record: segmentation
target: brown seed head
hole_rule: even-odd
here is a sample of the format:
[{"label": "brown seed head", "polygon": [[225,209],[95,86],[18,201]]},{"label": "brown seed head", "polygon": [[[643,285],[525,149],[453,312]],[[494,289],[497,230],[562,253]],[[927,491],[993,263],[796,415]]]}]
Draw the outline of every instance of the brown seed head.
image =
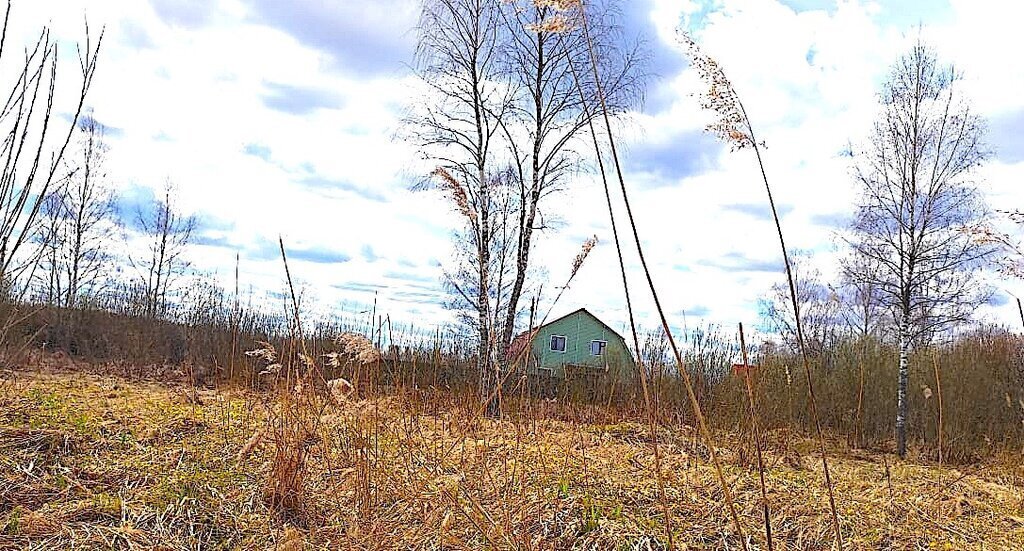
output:
[{"label": "brown seed head", "polygon": [[336,337],[335,344],[339,346],[339,352],[329,354],[325,355],[328,359],[329,364],[335,367],[339,366],[341,357],[344,356],[359,364],[366,365],[377,363],[381,358],[381,354],[369,339],[359,333],[349,332],[345,332]]},{"label": "brown seed head", "polygon": [[679,39],[687,48],[687,53],[691,61],[691,65],[697,72],[702,81],[708,86],[708,90],[701,96],[701,108],[715,112],[717,120],[705,128],[724,142],[730,144],[732,150],[738,150],[755,144],[746,129],[747,125],[740,106],[739,98],[731,83],[718,63],[704,52],[689,34],[680,31]]},{"label": "brown seed head", "polygon": [[583,242],[581,250],[573,260],[570,278],[574,277],[582,266],[585,260],[597,243],[599,238],[595,235]]},{"label": "brown seed head", "polygon": [[458,211],[469,220],[476,220],[475,212],[470,208],[467,193],[461,183],[447,170],[442,167],[438,167],[432,173],[432,175],[438,177],[440,181],[439,187],[450,195]]},{"label": "brown seed head", "polygon": [[580,0],[533,0],[534,5],[539,8],[552,8],[558,11],[567,11],[580,5]]},{"label": "brown seed head", "polygon": [[556,14],[537,23],[530,24],[526,25],[526,29],[531,32],[556,34],[567,33],[573,29],[573,25],[562,14]]}]

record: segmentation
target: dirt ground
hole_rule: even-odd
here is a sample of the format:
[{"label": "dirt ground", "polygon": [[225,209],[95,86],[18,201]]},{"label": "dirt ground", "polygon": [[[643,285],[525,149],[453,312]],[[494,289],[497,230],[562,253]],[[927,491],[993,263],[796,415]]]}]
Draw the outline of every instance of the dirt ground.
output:
[{"label": "dirt ground", "polygon": [[[0,548],[149,548],[568,549],[666,549],[665,508],[669,510],[674,546],[689,549],[739,549],[741,542],[704,447],[686,426],[658,431],[664,494],[661,498],[649,430],[635,422],[600,424],[581,409],[570,415],[523,412],[498,421],[477,418],[469,408],[420,395],[396,394],[338,405],[325,403],[313,413],[316,430],[300,443],[299,492],[289,507],[274,507],[270,491],[285,446],[265,424],[281,413],[266,395],[237,391],[197,390],[186,386],[65,370],[8,372],[0,382]],[[1019,454],[955,468],[900,460],[883,454],[849,449],[835,442],[829,458],[846,549],[1024,549],[1024,473]],[[768,434],[767,485],[775,549],[829,549],[835,544],[820,460],[811,441]],[[766,549],[758,473],[748,442],[738,436],[720,435],[715,439],[750,549]]]}]

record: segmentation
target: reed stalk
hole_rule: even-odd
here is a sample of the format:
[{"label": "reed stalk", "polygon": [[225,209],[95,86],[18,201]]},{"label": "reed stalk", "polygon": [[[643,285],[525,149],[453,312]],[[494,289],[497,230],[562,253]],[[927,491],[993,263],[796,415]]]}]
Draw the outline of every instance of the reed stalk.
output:
[{"label": "reed stalk", "polygon": [[[693,384],[685,363],[670,329],[645,256],[625,185],[623,173],[602,85],[592,38],[589,32],[586,11],[581,4],[580,9],[582,32],[587,43],[591,70],[609,146],[630,227],[643,271],[664,331],[684,381],[690,403],[701,433],[709,450],[710,456],[741,546],[746,551],[748,547],[730,488],[725,476],[709,430],[693,388]],[[671,531],[669,531],[669,546],[673,546]],[[578,89],[579,79],[575,80]],[[596,154],[601,155],[599,149]]]},{"label": "reed stalk", "polygon": [[774,551],[774,547],[771,528],[770,508],[767,493],[765,477],[765,471],[760,433],[757,421],[757,410],[753,386],[751,381],[747,347],[742,322],[739,326],[740,345],[742,354],[744,379],[748,400],[751,429],[751,437],[755,445],[758,468],[767,547],[769,551]]},{"label": "reed stalk", "polygon": [[684,33],[681,37],[687,46],[692,63],[710,87],[703,104],[706,109],[712,110],[719,116],[718,121],[708,127],[735,150],[749,147],[753,149],[766,191],[768,201],[780,244],[794,317],[799,351],[806,378],[808,393],[808,406],[815,425],[833,522],[835,539],[840,551],[843,547],[841,524],[835,500],[825,441],[819,415],[798,301],[792,267],[771,187],[767,177],[760,146],[746,110],[735,89],[718,63],[704,52],[692,38]]}]

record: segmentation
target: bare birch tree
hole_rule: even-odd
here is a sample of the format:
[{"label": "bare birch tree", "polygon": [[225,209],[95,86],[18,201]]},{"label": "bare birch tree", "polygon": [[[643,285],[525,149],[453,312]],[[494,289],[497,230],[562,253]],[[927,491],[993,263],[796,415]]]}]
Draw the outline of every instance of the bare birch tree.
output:
[{"label": "bare birch tree", "polygon": [[[894,319],[899,352],[895,426],[897,451],[902,457],[906,451],[908,357],[914,347],[968,319],[976,306],[987,296],[977,276],[978,269],[996,249],[988,242],[975,238],[975,229],[986,222],[987,209],[974,181],[976,170],[988,157],[983,142],[983,124],[960,92],[960,75],[950,66],[941,65],[932,49],[919,42],[896,62],[880,95],[881,113],[876,121],[870,143],[862,152],[855,153],[855,174],[863,193],[852,227],[850,242],[854,255],[865,261],[845,264],[848,278],[874,288]],[[861,266],[877,266],[877,270],[862,270]]]},{"label": "bare birch tree", "polygon": [[[49,27],[42,27],[35,42],[23,50],[9,44],[8,27],[11,23],[11,3],[7,2],[0,42],[0,74],[8,75],[6,81],[0,83],[0,165],[0,283],[3,287],[5,300],[18,300],[12,291],[13,286],[36,266],[42,248],[25,246],[39,242],[39,214],[50,193],[62,183],[64,175],[60,173],[65,152],[79,121],[95,73],[103,32],[94,43],[86,24],[84,43],[78,46],[78,60],[80,75],[73,104],[62,107],[57,105],[57,84],[59,44],[51,35]],[[57,112],[69,112],[70,123],[66,129],[57,127]]]},{"label": "bare birch tree", "polygon": [[[458,231],[455,241],[454,262],[445,269],[445,284],[452,293],[452,299],[447,306],[457,313],[461,322],[475,332],[480,330],[480,273],[488,274],[489,287],[485,293],[488,299],[490,316],[487,321],[488,330],[494,342],[494,328],[498,328],[508,304],[509,290],[513,281],[514,251],[513,242],[518,233],[514,223],[517,206],[515,194],[508,181],[508,171],[491,176],[489,195],[491,203],[488,209],[490,216],[489,240],[485,242],[473,209],[458,209],[464,218],[465,226]],[[461,193],[451,188],[458,183],[453,180],[442,184],[450,193],[457,194]],[[437,177],[449,179],[450,175],[439,171]],[[461,197],[452,197],[456,202],[463,201]],[[489,263],[482,267],[484,261]],[[481,253],[486,248],[486,254]]]},{"label": "bare birch tree", "polygon": [[476,289],[463,289],[462,294],[475,312],[475,330],[478,343],[478,368],[481,375],[481,394],[489,396],[495,380],[493,351],[495,306],[491,268],[495,237],[493,216],[501,211],[496,191],[499,184],[501,169],[496,153],[501,119],[509,114],[512,96],[502,79],[501,52],[502,23],[499,3],[495,0],[424,0],[420,16],[416,66],[419,75],[428,88],[427,97],[413,108],[406,121],[407,138],[419,148],[424,157],[437,165],[434,181],[450,191],[465,224],[463,236],[470,237],[469,263]]},{"label": "bare birch tree", "polygon": [[[505,30],[503,45],[504,78],[515,92],[509,115],[500,120],[518,197],[517,237],[514,243],[514,274],[500,336],[500,357],[504,358],[515,331],[520,302],[527,281],[535,233],[549,227],[543,218],[546,199],[563,190],[569,177],[574,174],[585,157],[581,152],[589,148],[589,142],[577,142],[598,112],[596,86],[592,80],[574,78],[572,67],[587,67],[590,61],[587,41],[580,31],[579,10],[560,9],[568,2],[519,0],[503,3],[502,13]],[[609,114],[614,117],[636,105],[643,92],[645,56],[639,44],[628,44],[615,22],[618,13],[616,0],[587,2],[589,30],[600,69],[601,84]]]},{"label": "bare birch tree", "polygon": [[68,308],[79,306],[82,301],[94,296],[109,283],[109,275],[114,256],[110,246],[117,234],[114,192],[108,183],[105,162],[108,147],[104,139],[104,128],[90,113],[79,121],[79,135],[73,152],[67,160],[70,167],[67,184],[60,189],[51,193],[42,206],[43,248],[40,278],[45,288],[44,295],[49,303]]},{"label": "bare birch tree", "polygon": [[[585,158],[576,151],[576,139],[599,110],[582,102],[597,95],[578,91],[570,67],[589,63],[587,44],[561,3],[544,0],[423,0],[416,70],[430,91],[407,116],[404,135],[437,167],[435,182],[453,193],[464,225],[457,234],[459,255],[446,281],[454,290],[456,309],[468,308],[479,347],[482,393],[491,395],[500,359],[504,359],[515,328],[531,268],[530,258],[537,231],[546,228],[543,200],[562,189]],[[639,97],[642,84],[639,48],[620,49],[621,39],[613,22],[615,0],[608,0],[595,9],[593,30],[602,66],[602,80],[613,116],[622,112]]]}]

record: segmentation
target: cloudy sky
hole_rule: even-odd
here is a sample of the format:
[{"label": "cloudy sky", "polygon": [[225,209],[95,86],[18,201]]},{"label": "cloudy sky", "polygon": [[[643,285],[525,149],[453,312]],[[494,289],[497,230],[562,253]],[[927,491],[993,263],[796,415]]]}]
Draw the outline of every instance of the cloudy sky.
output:
[{"label": "cloudy sky", "polygon": [[[410,71],[418,0],[15,0],[12,18],[13,40],[26,41],[48,21],[63,44],[63,59],[73,68],[74,42],[83,36],[83,15],[93,27],[107,26],[100,65],[88,104],[108,130],[111,172],[127,206],[146,200],[169,179],[177,185],[181,206],[201,217],[201,231],[192,255],[195,265],[232,286],[235,252],[241,256],[242,285],[256,295],[281,288],[283,274],[275,243],[281,234],[289,248],[293,271],[319,309],[369,304],[377,293],[381,309],[400,319],[424,325],[450,320],[440,282],[457,219],[439,195],[409,190],[421,171],[411,147],[394,138],[402,112],[419,86]],[[1022,4],[1000,0],[715,0],[630,0],[622,3],[626,36],[644,39],[651,52],[651,81],[642,110],[631,114],[624,163],[647,252],[673,324],[757,322],[759,298],[782,277],[780,256],[752,152],[731,153],[701,131],[709,118],[697,108],[698,80],[687,67],[675,33],[685,26],[728,71],[767,147],[766,162],[791,247],[805,252],[828,275],[842,251],[835,232],[848,222],[856,194],[843,148],[864,139],[876,111],[875,94],[891,63],[920,34],[966,74],[966,91],[989,122],[989,142],[996,154],[980,176],[992,207],[1024,208],[1024,85]],[[562,223],[543,235],[536,254],[537,265],[547,272],[549,290],[563,282],[582,240],[595,233],[601,241],[554,313],[585,306],[618,328],[626,319],[601,187],[585,174],[547,205]],[[1020,283],[994,281],[1002,290],[981,316],[1009,325],[1017,313],[1006,292],[1024,296]],[[653,325],[649,300],[639,300],[642,322]]]}]

